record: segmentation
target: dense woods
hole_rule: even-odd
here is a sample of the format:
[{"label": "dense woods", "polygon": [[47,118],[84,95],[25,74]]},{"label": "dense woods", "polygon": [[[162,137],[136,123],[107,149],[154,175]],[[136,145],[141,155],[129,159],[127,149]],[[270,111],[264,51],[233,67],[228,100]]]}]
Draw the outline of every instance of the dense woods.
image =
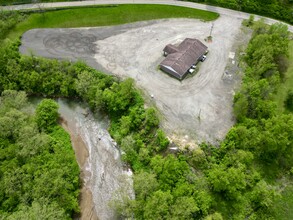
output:
[{"label": "dense woods", "polygon": [[74,1],[78,1],[76,0],[40,0],[36,1],[30,0],[0,0],[0,5],[10,5],[23,4],[36,3],[40,3],[38,4],[45,2],[59,2]]},{"label": "dense woods", "polygon": [[[58,113],[58,105],[53,100],[45,99],[38,105],[35,115],[29,105],[25,92],[19,92],[12,90],[4,90],[0,100],[0,207],[0,219],[71,219],[72,214],[79,212],[78,202],[79,188],[79,169],[71,145],[69,136],[61,127],[57,125]],[[44,124],[45,120],[47,123],[44,130]]]},{"label": "dense woods", "polygon": [[262,15],[278,19],[278,20],[282,20],[292,24],[293,22],[293,1],[291,0],[189,0],[187,1],[195,2],[204,3],[223,7],[245,12]]},{"label": "dense woods", "polygon": [[[235,114],[239,123],[228,133],[227,139],[232,138],[233,142],[237,148],[243,149],[252,150],[257,158],[264,163],[275,163],[279,168],[283,167],[289,169],[292,165],[292,132],[293,134],[292,114],[278,113],[276,103],[272,100],[272,96],[277,90],[284,78],[284,74],[286,70],[286,61],[288,53],[289,34],[285,25],[277,24],[267,27],[261,22],[254,23],[254,35],[246,51],[245,60],[247,64],[246,72],[243,81],[242,89],[235,96],[235,107],[234,105]],[[287,98],[285,106],[290,109]],[[288,97],[290,97],[291,92],[288,90]]]},{"label": "dense woods", "polygon": [[286,69],[286,62],[288,51],[288,28],[280,23],[268,27],[260,21],[247,23],[254,29],[253,36],[247,48],[245,58],[245,74],[241,89],[235,96],[234,109],[237,123],[229,132],[219,147],[203,143],[200,148],[191,151],[186,149],[175,154],[168,154],[164,151],[170,143],[161,128],[155,107],[146,107],[140,91],[136,89],[132,78],[123,81],[95,70],[80,62],[75,63],[44,59],[33,56],[21,56],[18,51],[19,42],[7,42],[0,48],[0,89],[2,93],[0,113],[1,145],[0,173],[1,189],[0,214],[10,219],[28,215],[27,220],[40,213],[48,216],[52,215],[54,219],[67,219],[73,211],[79,211],[74,198],[78,192],[78,171],[72,153],[67,152],[70,147],[69,140],[62,129],[56,125],[56,103],[46,99],[38,106],[35,117],[27,112],[25,93],[10,90],[26,91],[28,95],[59,96],[73,98],[86,101],[93,111],[98,110],[109,113],[111,121],[109,131],[124,152],[123,159],[130,164],[134,172],[134,180],[135,200],[127,196],[117,198],[113,205],[122,217],[133,217],[141,219],[269,219],[275,216],[274,202],[281,197],[281,187],[277,180],[281,177],[289,179],[287,185],[292,185],[290,178],[292,178],[293,117],[290,111],[290,100],[292,96],[289,90],[286,100],[287,113],[276,112],[276,105],[271,96],[282,83]]}]

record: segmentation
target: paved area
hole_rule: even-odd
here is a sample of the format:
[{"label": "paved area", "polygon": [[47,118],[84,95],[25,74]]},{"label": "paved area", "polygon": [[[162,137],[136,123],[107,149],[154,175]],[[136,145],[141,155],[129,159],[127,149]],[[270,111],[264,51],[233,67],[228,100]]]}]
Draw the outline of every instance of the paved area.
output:
[{"label": "paved area", "polygon": [[[228,16],[222,16],[214,22],[204,22],[192,19],[174,19],[145,22],[109,27],[73,29],[39,29],[31,30],[24,34],[20,50],[24,53],[34,53],[45,57],[64,58],[73,60],[82,59],[94,67],[123,78],[130,77],[134,79],[139,87],[146,91],[149,96],[154,95],[153,99],[163,116],[163,125],[170,136],[183,136],[189,139],[205,140],[213,142],[223,138],[234,122],[232,115],[232,100],[235,83],[227,82],[223,76],[226,64],[235,38],[239,32],[239,28],[241,24],[241,19],[232,19]],[[163,60],[162,50],[166,44],[170,43],[174,44],[179,43],[187,37],[197,38],[206,44],[210,51],[205,62],[201,63],[197,74],[187,78],[181,82],[160,71],[157,66]],[[214,40],[210,43],[203,41],[210,33],[213,24],[212,34]]]}]

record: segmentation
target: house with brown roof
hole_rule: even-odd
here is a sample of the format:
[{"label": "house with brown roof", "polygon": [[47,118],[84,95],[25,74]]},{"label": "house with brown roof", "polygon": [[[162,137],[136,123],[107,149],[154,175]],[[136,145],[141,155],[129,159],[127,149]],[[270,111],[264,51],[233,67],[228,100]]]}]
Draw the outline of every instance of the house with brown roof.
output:
[{"label": "house with brown roof", "polygon": [[206,46],[198,40],[196,39],[187,38],[183,41],[177,46],[170,44],[169,44],[164,48],[163,52],[166,57],[159,65],[162,70],[180,80],[182,80],[187,74],[189,69],[194,65],[200,60],[201,60],[204,54],[206,54],[207,50],[207,46]]}]

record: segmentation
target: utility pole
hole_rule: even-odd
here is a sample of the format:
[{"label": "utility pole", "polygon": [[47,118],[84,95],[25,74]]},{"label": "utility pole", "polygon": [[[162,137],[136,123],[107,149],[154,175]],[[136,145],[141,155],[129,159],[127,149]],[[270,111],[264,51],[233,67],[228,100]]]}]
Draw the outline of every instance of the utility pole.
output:
[{"label": "utility pole", "polygon": [[212,23],[210,31],[210,35],[208,36],[212,36],[212,32],[214,25],[214,23]]}]

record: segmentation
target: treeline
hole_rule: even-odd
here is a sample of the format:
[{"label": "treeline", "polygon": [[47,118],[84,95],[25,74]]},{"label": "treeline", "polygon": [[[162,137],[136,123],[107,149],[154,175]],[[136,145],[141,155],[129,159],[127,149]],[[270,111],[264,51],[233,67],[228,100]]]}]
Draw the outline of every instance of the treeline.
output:
[{"label": "treeline", "polygon": [[5,38],[5,37],[12,28],[17,24],[22,21],[26,18],[26,15],[23,13],[16,12],[12,11],[8,11],[0,10],[0,41]]},{"label": "treeline", "polygon": [[93,110],[98,110],[106,111],[110,117],[111,121],[110,127],[109,129],[110,133],[120,146],[124,152],[123,159],[131,165],[134,170],[138,170],[148,165],[151,157],[166,148],[169,142],[163,131],[159,129],[159,120],[156,111],[153,107],[146,108],[140,92],[135,88],[133,79],[127,79],[121,82],[120,82],[112,76],[106,75],[95,70],[81,63],[75,63],[73,66],[77,75],[75,82],[76,91],[79,97],[80,97],[88,103]]},{"label": "treeline", "polygon": [[0,99],[0,219],[71,219],[72,214],[79,212],[78,202],[79,190],[79,170],[70,141],[70,137],[61,127],[57,125],[58,115],[58,105],[54,100],[45,99],[37,106],[36,113],[33,114],[28,102],[25,92],[19,92],[12,90],[4,90]]},{"label": "treeline", "polygon": [[234,97],[235,104],[234,108],[235,114],[239,123],[228,133],[228,138],[233,137],[233,141],[237,147],[244,149],[253,150],[256,157],[261,161],[268,163],[275,163],[276,166],[288,169],[292,166],[292,135],[293,129],[292,114],[280,114],[277,110],[277,104],[272,100],[272,96],[281,85],[288,66],[287,56],[288,56],[289,33],[286,26],[281,24],[275,24],[269,27],[260,22],[255,22],[254,26],[254,35],[247,48],[245,59],[247,66],[243,83],[242,88]]},{"label": "treeline", "polygon": [[273,204],[280,191],[278,184],[274,181],[279,177],[288,174],[293,165],[293,114],[280,113],[276,111],[276,104],[272,99],[273,94],[281,84],[286,68],[284,68],[288,53],[289,33],[286,26],[281,24],[275,24],[271,26],[267,26],[261,21],[258,22],[251,23],[254,30],[252,38],[247,48],[245,57],[246,67],[241,90],[235,95],[234,106],[235,113],[238,122],[229,132],[219,148],[209,147],[211,146],[203,147],[205,158],[208,162],[207,170],[205,171],[217,203],[217,208],[226,218],[237,219],[268,219],[274,217],[274,211]]},{"label": "treeline", "polygon": [[59,2],[74,1],[78,1],[76,0],[38,0],[37,2],[32,0],[0,0],[0,5],[6,6],[7,5],[27,4],[29,4],[36,3],[34,4],[38,3],[37,4],[48,2]]},{"label": "treeline", "polygon": [[285,21],[289,23],[293,24],[293,8],[292,10],[293,1],[291,0],[237,0],[189,0],[187,1],[195,2],[204,3],[223,7],[245,12],[258,14],[261,15],[274,18]]}]

